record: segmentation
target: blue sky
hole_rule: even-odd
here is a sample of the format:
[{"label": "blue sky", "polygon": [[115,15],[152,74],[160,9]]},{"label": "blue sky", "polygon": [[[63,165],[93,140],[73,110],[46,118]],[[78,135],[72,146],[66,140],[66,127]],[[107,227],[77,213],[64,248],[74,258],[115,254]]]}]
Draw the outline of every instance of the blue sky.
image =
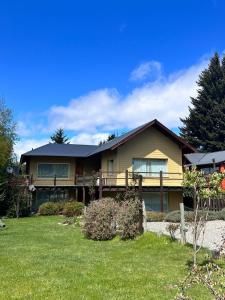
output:
[{"label": "blue sky", "polygon": [[1,38],[0,55],[0,95],[5,99],[7,106],[12,108],[16,119],[21,140],[16,147],[17,154],[47,142],[50,134],[59,126],[64,127],[74,143],[96,143],[110,132],[120,133],[156,117],[174,130],[180,125],[178,117],[187,115],[190,95],[195,95],[197,75],[207,66],[209,57],[216,51],[224,53],[225,1],[219,0],[165,0],[119,1],[115,0],[101,1],[47,1],[14,1],[0,1],[0,34]]}]

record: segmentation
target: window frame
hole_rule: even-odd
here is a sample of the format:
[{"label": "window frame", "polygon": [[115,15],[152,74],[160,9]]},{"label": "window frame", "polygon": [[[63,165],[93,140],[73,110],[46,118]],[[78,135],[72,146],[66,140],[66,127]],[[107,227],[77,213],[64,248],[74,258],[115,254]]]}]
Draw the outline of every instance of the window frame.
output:
[{"label": "window frame", "polygon": [[163,177],[168,177],[168,158],[161,158],[163,159],[159,158],[133,158],[132,161],[132,172],[134,173],[145,174],[141,176],[144,176],[142,177],[153,178],[158,178],[160,176],[160,172],[159,171],[157,175],[157,172],[153,172],[152,170],[148,173],[147,171],[146,174],[134,170],[134,160],[143,160],[141,161],[145,160],[150,162],[150,169],[151,167],[151,161],[165,161],[166,163],[166,172],[163,171]]},{"label": "window frame", "polygon": [[43,164],[48,165],[68,165],[68,170],[67,177],[58,177],[56,176],[57,179],[62,180],[68,180],[70,177],[70,163],[52,163],[38,162],[37,165],[36,173],[37,175],[37,179],[42,180],[50,180],[55,178],[55,175],[52,176],[54,177],[43,177],[39,176],[38,171],[39,165]]}]

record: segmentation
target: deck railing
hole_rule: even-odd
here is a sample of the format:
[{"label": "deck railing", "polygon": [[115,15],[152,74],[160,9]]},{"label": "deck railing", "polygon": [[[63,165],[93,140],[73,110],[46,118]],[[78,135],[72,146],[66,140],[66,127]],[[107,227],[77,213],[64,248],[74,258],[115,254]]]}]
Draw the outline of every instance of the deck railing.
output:
[{"label": "deck railing", "polygon": [[183,173],[167,172],[142,172],[118,171],[108,172],[99,170],[101,171],[90,174],[78,175],[76,177],[76,185],[81,186],[89,186],[95,178],[96,186],[102,185],[103,186],[127,186],[131,184],[138,185],[138,179],[141,175],[143,185],[151,185],[160,186],[162,183],[170,185],[174,185],[178,183],[181,185],[183,178]]}]

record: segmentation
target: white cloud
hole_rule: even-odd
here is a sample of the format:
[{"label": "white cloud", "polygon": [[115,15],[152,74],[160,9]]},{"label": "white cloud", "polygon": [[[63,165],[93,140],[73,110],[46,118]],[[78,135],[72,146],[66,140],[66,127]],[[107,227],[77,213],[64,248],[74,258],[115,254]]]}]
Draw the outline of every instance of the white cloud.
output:
[{"label": "white cloud", "polygon": [[14,148],[14,152],[15,152],[18,158],[20,158],[21,154],[22,154],[36,148],[48,143],[49,141],[49,139],[22,139],[18,142],[17,142]]},{"label": "white cloud", "polygon": [[83,96],[73,100],[66,106],[55,106],[50,108],[49,113],[49,126],[48,130],[53,130],[58,127],[63,127],[64,129],[79,132],[92,133],[94,134],[99,132],[120,130],[132,128],[156,118],[160,120],[168,127],[176,127],[180,125],[180,117],[184,117],[188,111],[188,105],[190,105],[190,96],[195,96],[197,87],[196,82],[200,73],[207,66],[207,61],[205,60],[185,70],[180,71],[158,81],[145,84],[138,88],[133,89],[129,94],[122,97],[116,89],[105,89],[93,91]]},{"label": "white cloud", "polygon": [[134,81],[138,81],[146,79],[151,79],[156,80],[160,79],[161,75],[161,63],[157,61],[149,61],[141,64],[131,72],[130,79],[130,80]]},{"label": "white cloud", "polygon": [[[190,102],[190,96],[195,96],[197,87],[196,82],[201,71],[208,65],[208,59],[203,59],[202,61],[184,70],[181,70],[166,77],[162,77],[158,80],[153,82],[148,82],[141,86],[134,89],[126,95],[122,95],[115,89],[103,89],[92,91],[87,94],[72,100],[67,105],[61,106],[56,105],[50,108],[46,114],[47,118],[43,123],[29,124],[29,127],[21,122],[20,127],[21,134],[27,139],[18,143],[15,148],[15,152],[19,155],[48,142],[50,138],[42,139],[37,139],[36,137],[40,134],[48,136],[57,128],[61,127],[70,132],[73,136],[70,142],[84,144],[98,144],[100,140],[107,138],[108,133],[118,131],[125,131],[156,118],[170,128],[180,126],[180,117],[187,115]],[[29,129],[35,138],[29,139],[28,138]]]},{"label": "white cloud", "polygon": [[23,121],[18,121],[16,125],[17,125],[16,127],[16,131],[18,135],[23,136],[29,136],[31,133],[31,131]]},{"label": "white cloud", "polygon": [[98,133],[93,135],[88,133],[81,133],[71,138],[70,141],[71,143],[80,144],[86,144],[95,145],[99,144],[99,142],[107,139],[109,135],[109,133]]}]

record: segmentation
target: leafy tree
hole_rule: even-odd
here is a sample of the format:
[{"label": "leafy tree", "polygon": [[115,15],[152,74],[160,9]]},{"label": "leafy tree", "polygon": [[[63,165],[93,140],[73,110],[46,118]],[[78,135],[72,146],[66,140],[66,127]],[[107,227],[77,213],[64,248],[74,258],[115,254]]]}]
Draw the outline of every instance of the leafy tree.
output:
[{"label": "leafy tree", "polygon": [[60,128],[56,130],[54,134],[50,137],[53,142],[59,144],[67,144],[65,143],[69,144],[69,139],[64,132],[64,129]]},{"label": "leafy tree", "polygon": [[224,150],[225,148],[225,55],[223,58],[221,63],[219,55],[216,52],[210,61],[208,68],[203,71],[200,75],[197,83],[199,88],[198,89],[196,98],[191,98],[192,105],[189,109],[189,116],[180,120],[183,122],[183,127],[180,128],[181,136],[201,151],[206,152]]},{"label": "leafy tree", "polygon": [[16,132],[16,125],[13,119],[12,111],[8,108],[5,105],[4,101],[0,99],[0,173],[2,174],[7,165],[9,164],[12,159],[13,155],[13,146],[18,138]]},{"label": "leafy tree", "polygon": [[8,181],[7,167],[13,165],[14,163],[13,147],[18,138],[16,132],[16,125],[13,119],[12,111],[8,108],[6,106],[3,100],[0,100],[0,211],[2,215],[10,208],[11,198],[8,192],[9,191],[7,183]]},{"label": "leafy tree", "polygon": [[104,144],[110,141],[111,140],[115,139],[116,137],[115,133],[108,135],[107,139],[99,142],[99,146],[100,145]]}]

